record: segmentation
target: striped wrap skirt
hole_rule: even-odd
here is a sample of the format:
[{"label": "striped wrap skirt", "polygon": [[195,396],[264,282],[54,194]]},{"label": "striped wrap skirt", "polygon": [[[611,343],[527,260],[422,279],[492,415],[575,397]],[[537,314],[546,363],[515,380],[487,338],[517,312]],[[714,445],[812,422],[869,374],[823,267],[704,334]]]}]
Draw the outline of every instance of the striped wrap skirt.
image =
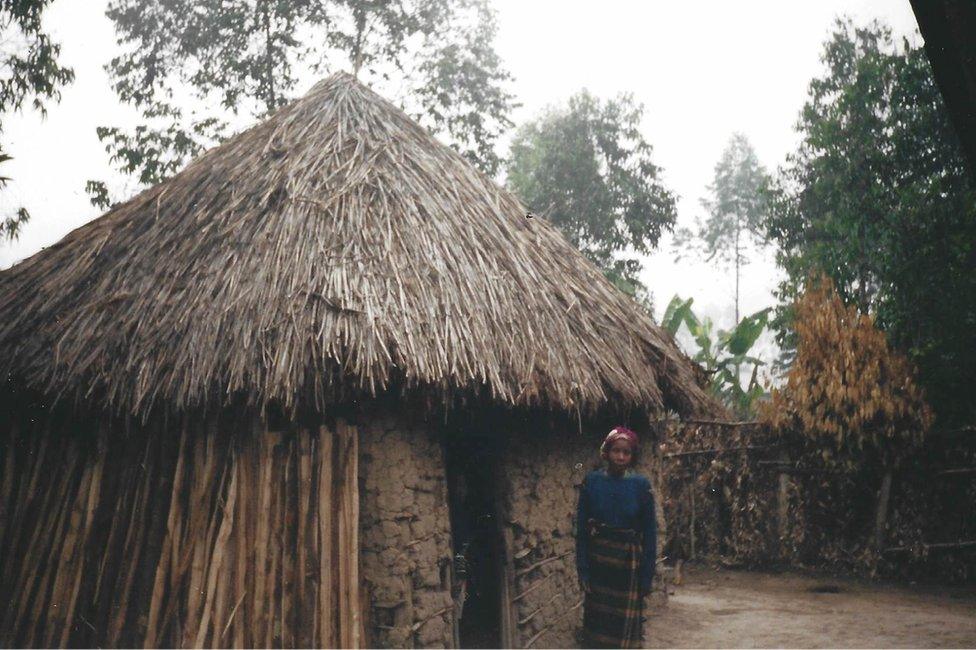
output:
[{"label": "striped wrap skirt", "polygon": [[637,532],[631,529],[614,528],[590,519],[589,526],[589,592],[585,595],[583,621],[584,642],[591,648],[639,648],[642,644],[642,600],[639,590],[639,573],[641,553],[640,539]]}]

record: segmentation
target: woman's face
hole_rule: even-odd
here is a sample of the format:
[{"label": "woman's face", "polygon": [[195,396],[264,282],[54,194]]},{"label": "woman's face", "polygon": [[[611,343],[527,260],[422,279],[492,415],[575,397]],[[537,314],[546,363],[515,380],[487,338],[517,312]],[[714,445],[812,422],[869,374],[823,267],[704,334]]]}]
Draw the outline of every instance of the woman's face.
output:
[{"label": "woman's face", "polygon": [[633,453],[630,443],[625,440],[618,440],[613,442],[608,452],[608,458],[611,465],[617,469],[625,469],[631,465]]}]

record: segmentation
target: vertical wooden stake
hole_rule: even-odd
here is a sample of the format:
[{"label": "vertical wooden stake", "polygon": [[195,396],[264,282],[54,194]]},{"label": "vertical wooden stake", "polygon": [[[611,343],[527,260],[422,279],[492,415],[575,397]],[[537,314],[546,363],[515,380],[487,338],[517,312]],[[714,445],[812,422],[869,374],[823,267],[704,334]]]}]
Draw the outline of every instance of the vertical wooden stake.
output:
[{"label": "vertical wooden stake", "polygon": [[257,493],[256,498],[260,508],[255,514],[256,518],[255,539],[255,561],[251,569],[254,573],[254,608],[251,626],[254,643],[265,647],[270,647],[269,631],[274,623],[268,616],[269,605],[266,599],[270,541],[270,527],[273,455],[273,446],[271,442],[271,432],[263,431],[256,444],[257,462]]},{"label": "vertical wooden stake", "polygon": [[193,645],[197,648],[205,647],[209,629],[213,629],[211,646],[220,646],[220,635],[223,628],[221,619],[216,616],[211,623],[211,617],[214,607],[214,599],[217,589],[218,577],[228,569],[223,569],[223,562],[229,543],[230,536],[234,526],[235,502],[237,495],[237,483],[238,473],[232,451],[226,471],[232,475],[226,494],[221,521],[207,570],[206,581],[200,586],[205,588],[202,613],[198,614],[200,619]]},{"label": "vertical wooden stake", "polygon": [[[514,543],[512,531],[505,518],[499,516],[495,518],[501,527],[503,550],[502,548],[503,570],[501,578],[500,602],[501,612],[501,647],[514,648],[519,648],[516,627],[517,618],[515,614],[512,599],[515,595],[515,582],[513,558],[513,551]],[[497,514],[501,515],[501,509],[498,507]]]},{"label": "vertical wooden stake", "polygon": [[695,534],[696,518],[694,492],[696,481],[696,476],[693,471],[691,481],[688,488],[690,511],[690,525],[689,529],[690,535],[690,560],[694,560],[696,555],[695,546]]},{"label": "vertical wooden stake", "polygon": [[312,487],[311,481],[312,471],[312,455],[310,434],[307,429],[303,428],[298,431],[297,445],[298,449],[298,460],[297,464],[298,474],[297,486],[298,516],[296,541],[297,569],[297,614],[295,618],[298,629],[297,644],[301,647],[310,647],[314,645],[313,631],[314,627],[314,619],[309,603],[309,596],[307,592],[308,559],[307,552],[310,541],[308,526],[308,520],[311,503]]},{"label": "vertical wooden stake", "polygon": [[[786,540],[788,533],[788,518],[789,502],[788,498],[789,480],[788,474],[784,472],[779,472],[777,477],[778,481],[777,504],[777,519],[778,551],[781,558],[786,557]],[[778,459],[781,462],[786,463],[790,461],[787,453],[781,452]]]},{"label": "vertical wooden stake", "polygon": [[892,470],[889,466],[884,474],[879,492],[876,515],[874,544],[875,546],[875,566],[884,548],[886,522],[889,502],[892,479]]},{"label": "vertical wooden stake", "polygon": [[362,617],[360,610],[359,577],[358,570],[359,556],[358,547],[359,509],[358,486],[358,437],[356,428],[341,420],[336,424],[340,447],[338,471],[341,477],[341,494],[339,498],[340,511],[338,519],[339,527],[339,579],[340,583],[339,598],[339,618],[340,638],[343,648],[357,648],[361,646],[362,632]]},{"label": "vertical wooden stake", "polygon": [[332,559],[333,555],[333,522],[334,514],[333,491],[333,433],[323,425],[319,430],[319,440],[318,478],[319,482],[317,513],[319,532],[319,589],[318,593],[319,615],[319,646],[331,648],[339,646],[339,641],[336,632],[337,624],[335,602],[335,584]]}]

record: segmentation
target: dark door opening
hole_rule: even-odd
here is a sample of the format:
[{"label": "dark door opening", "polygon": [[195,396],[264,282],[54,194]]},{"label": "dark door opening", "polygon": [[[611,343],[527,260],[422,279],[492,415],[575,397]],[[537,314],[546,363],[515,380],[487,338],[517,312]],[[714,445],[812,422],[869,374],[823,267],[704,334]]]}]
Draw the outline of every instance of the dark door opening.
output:
[{"label": "dark door opening", "polygon": [[496,458],[496,442],[484,434],[467,433],[450,437],[446,445],[446,459],[453,547],[455,558],[455,596],[461,611],[458,627],[458,640],[460,648],[496,648],[501,646],[501,627],[500,616],[502,543],[497,517],[495,480]]}]

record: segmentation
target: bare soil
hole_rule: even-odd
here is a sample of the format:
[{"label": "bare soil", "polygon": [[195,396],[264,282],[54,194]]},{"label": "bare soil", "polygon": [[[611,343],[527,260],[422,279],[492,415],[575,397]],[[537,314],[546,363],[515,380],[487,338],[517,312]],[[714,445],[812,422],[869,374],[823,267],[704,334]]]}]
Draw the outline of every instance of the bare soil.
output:
[{"label": "bare soil", "polygon": [[674,587],[666,607],[650,612],[650,628],[645,647],[792,648],[857,647],[902,648],[976,648],[976,588],[882,583],[850,578],[814,577],[790,573],[769,573],[685,566],[683,584]]}]

